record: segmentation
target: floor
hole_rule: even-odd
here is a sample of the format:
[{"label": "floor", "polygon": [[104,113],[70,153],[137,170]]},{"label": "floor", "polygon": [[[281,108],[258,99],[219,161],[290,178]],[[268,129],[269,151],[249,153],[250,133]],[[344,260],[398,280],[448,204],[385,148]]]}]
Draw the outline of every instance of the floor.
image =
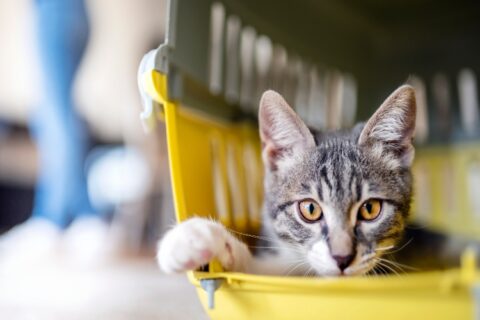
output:
[{"label": "floor", "polygon": [[84,320],[111,319],[120,320],[175,319],[207,319],[205,314],[196,296],[195,290],[188,282],[184,275],[168,276],[161,273],[156,266],[152,259],[138,258],[114,263],[100,268],[80,269],[58,263],[50,263],[36,266],[33,272],[31,267],[8,274],[0,274],[0,319],[20,320],[73,320],[80,319]]}]

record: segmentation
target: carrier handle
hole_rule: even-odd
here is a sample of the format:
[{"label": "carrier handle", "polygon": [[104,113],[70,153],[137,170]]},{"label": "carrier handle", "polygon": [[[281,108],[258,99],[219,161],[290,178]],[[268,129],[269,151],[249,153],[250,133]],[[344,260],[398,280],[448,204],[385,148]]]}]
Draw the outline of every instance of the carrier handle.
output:
[{"label": "carrier handle", "polygon": [[163,120],[162,106],[167,99],[167,79],[163,70],[165,63],[165,51],[169,50],[165,44],[156,49],[151,51],[144,55],[138,69],[137,78],[137,82],[142,101],[143,109],[140,116],[145,132],[150,132],[156,125],[157,120]]}]

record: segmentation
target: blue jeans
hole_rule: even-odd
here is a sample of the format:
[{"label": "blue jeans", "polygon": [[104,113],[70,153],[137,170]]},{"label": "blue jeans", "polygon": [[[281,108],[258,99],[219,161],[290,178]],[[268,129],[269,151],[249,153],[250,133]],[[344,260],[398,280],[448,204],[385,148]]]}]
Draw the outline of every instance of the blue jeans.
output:
[{"label": "blue jeans", "polygon": [[90,142],[90,138],[86,127],[77,114],[74,105],[72,94],[72,90],[74,78],[88,41],[89,33],[88,18],[83,0],[35,0],[35,7],[37,15],[37,35],[42,77],[42,90],[43,96],[39,106],[34,112],[31,123],[31,129],[39,151],[39,172],[36,189],[33,216],[49,219],[60,227],[65,227],[74,219],[80,215],[90,215],[95,214],[88,197],[84,164]]}]

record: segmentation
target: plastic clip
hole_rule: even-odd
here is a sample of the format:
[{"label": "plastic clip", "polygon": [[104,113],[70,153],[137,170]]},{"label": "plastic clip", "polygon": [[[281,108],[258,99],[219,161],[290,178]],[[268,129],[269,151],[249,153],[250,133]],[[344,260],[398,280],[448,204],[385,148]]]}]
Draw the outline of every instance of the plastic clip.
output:
[{"label": "plastic clip", "polygon": [[200,280],[200,283],[203,289],[207,292],[208,300],[208,308],[210,309],[214,309],[215,304],[214,297],[215,291],[220,287],[224,280],[222,279],[217,278],[213,279],[204,279]]}]

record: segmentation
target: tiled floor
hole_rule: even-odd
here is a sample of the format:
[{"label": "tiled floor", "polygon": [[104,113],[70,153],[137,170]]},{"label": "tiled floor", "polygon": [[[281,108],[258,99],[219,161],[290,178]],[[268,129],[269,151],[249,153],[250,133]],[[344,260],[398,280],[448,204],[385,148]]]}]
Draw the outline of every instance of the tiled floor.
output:
[{"label": "tiled floor", "polygon": [[12,272],[0,274],[0,319],[23,320],[67,320],[71,319],[94,320],[100,319],[113,320],[182,319],[207,319],[197,298],[194,289],[188,282],[185,276],[167,276],[162,274],[150,259],[137,259],[89,270],[81,270],[57,263],[51,263]]}]

